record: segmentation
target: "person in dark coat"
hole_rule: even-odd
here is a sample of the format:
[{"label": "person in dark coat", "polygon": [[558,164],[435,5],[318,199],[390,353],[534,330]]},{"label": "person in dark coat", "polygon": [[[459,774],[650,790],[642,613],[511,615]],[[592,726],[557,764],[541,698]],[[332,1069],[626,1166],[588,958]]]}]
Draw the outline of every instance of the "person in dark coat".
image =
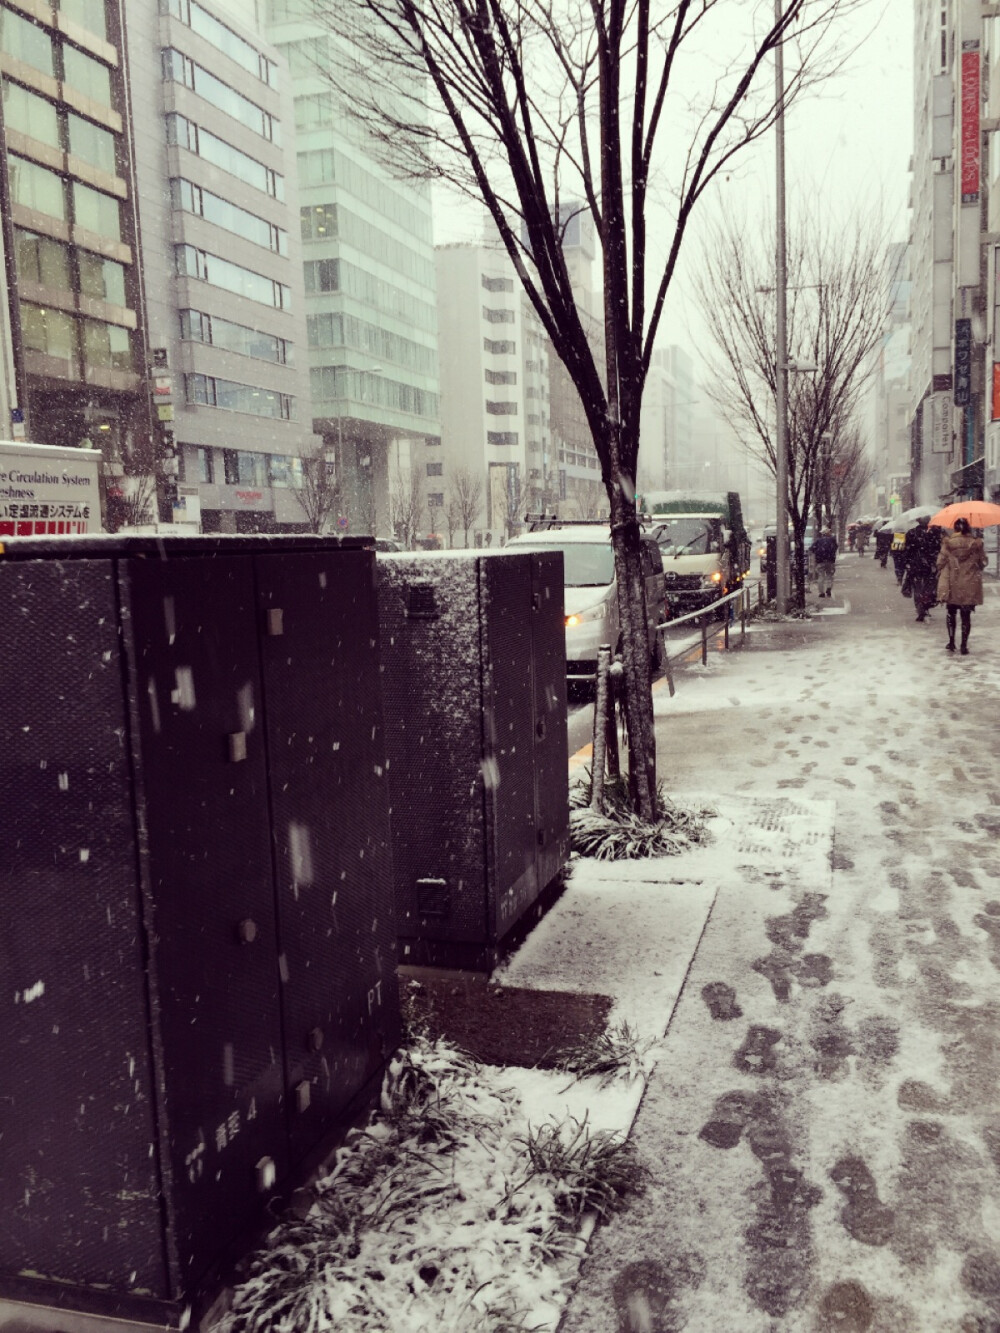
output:
[{"label": "person in dark coat", "polygon": [[886,568],[888,558],[894,535],[891,523],[887,521],[875,531],[875,559],[879,560],[881,568]]},{"label": "person in dark coat", "polygon": [[955,651],[956,615],[961,614],[961,654],[967,655],[972,609],[983,602],[982,572],[988,562],[982,538],[971,536],[970,524],[963,518],[957,518],[954,524],[954,532],[943,536],[936,562],[938,577],[936,595],[947,607],[948,651]]},{"label": "person in dark coat", "polygon": [[918,519],[916,526],[908,531],[904,547],[907,574],[910,580],[917,621],[923,623],[929,610],[937,603],[937,559],[941,541],[941,528],[929,526],[929,516],[923,516]]},{"label": "person in dark coat", "polygon": [[818,586],[818,597],[823,598],[831,597],[838,545],[830,529],[824,529],[814,542],[811,549],[815,558]]}]

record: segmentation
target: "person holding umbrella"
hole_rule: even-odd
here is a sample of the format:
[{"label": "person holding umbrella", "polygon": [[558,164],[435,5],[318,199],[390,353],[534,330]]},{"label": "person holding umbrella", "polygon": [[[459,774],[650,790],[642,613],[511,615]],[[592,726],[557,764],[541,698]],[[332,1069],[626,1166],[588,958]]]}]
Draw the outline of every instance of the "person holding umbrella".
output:
[{"label": "person holding umbrella", "polygon": [[930,515],[925,513],[918,517],[916,525],[907,532],[904,545],[904,556],[915,609],[917,622],[923,622],[936,600],[935,591],[937,580],[936,565],[941,539],[941,530],[930,526]]},{"label": "person holding umbrella", "polygon": [[[970,522],[963,509],[973,509],[975,502],[965,505],[951,505],[934,517],[935,526],[952,526],[954,531],[944,535],[937,560],[938,577],[937,598],[947,606],[948,651],[955,651],[955,635],[957,619],[961,616],[961,634],[960,653],[967,656],[973,607],[983,604],[982,572],[988,562],[982,538],[972,536]],[[990,521],[994,523],[1000,522],[1000,506],[983,506],[997,511],[997,516]],[[982,519],[985,515],[972,515]]]}]

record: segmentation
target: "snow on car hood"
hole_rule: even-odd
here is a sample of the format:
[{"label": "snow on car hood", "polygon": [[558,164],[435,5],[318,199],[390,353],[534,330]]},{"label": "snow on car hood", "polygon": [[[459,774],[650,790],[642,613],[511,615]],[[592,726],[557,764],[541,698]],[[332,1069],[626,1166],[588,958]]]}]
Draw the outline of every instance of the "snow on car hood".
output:
[{"label": "snow on car hood", "polygon": [[564,608],[567,615],[586,610],[598,604],[607,597],[614,585],[610,584],[605,586],[592,586],[566,587],[564,591]]}]

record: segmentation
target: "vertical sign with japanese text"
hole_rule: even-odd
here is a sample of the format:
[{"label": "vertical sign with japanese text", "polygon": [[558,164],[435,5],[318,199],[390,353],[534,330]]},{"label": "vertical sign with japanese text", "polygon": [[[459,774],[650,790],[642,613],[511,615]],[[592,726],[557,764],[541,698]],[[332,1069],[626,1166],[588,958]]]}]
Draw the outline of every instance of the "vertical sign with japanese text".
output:
[{"label": "vertical sign with japanese text", "polygon": [[967,407],[970,400],[972,347],[971,320],[967,318],[955,320],[954,371],[954,381],[953,400],[956,407]]},{"label": "vertical sign with japanese text", "polygon": [[979,202],[980,182],[980,62],[979,40],[962,42],[961,67],[961,204],[975,204]]}]

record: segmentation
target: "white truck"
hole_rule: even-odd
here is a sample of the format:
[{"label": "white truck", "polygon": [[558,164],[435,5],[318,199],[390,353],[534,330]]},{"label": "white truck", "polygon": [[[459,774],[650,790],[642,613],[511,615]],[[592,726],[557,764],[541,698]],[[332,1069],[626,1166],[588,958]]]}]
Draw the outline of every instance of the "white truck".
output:
[{"label": "white truck", "polygon": [[0,441],[0,538],[15,536],[35,537],[102,532],[99,480],[99,467],[102,456],[99,450],[34,444],[17,441]]},{"label": "white truck", "polygon": [[642,499],[645,529],[657,540],[662,552],[667,598],[671,617],[705,607],[739,587],[750,567],[750,542],[743,521],[740,497],[736,492],[716,493],[677,490],[649,492]]}]

